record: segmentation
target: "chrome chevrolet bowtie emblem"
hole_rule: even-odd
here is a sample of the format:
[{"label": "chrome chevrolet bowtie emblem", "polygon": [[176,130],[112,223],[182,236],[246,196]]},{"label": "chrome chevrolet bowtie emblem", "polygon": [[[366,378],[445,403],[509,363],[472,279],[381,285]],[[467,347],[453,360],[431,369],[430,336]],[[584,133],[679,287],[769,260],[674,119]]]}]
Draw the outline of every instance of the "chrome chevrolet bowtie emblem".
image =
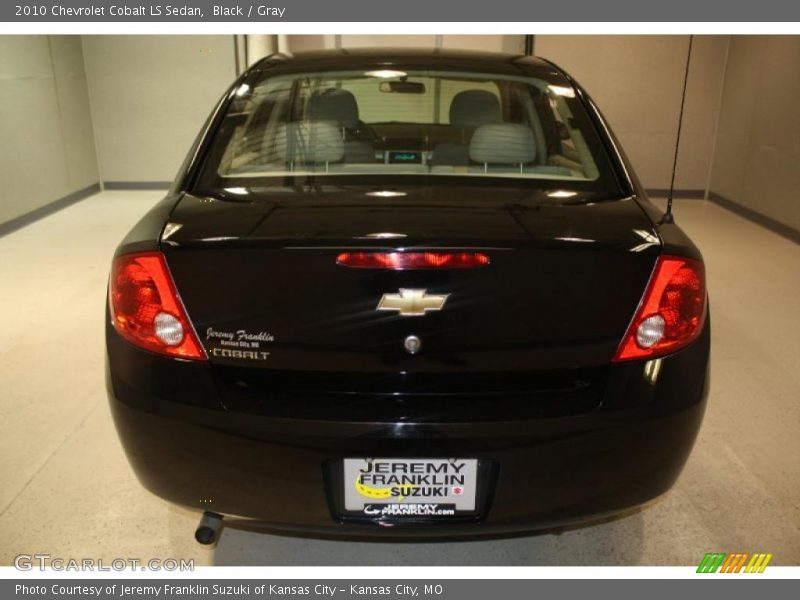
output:
[{"label": "chrome chevrolet bowtie emblem", "polygon": [[444,294],[440,295],[436,294],[427,295],[425,289],[405,289],[401,288],[398,294],[384,294],[378,304],[375,310],[384,311],[398,311],[401,316],[421,316],[425,315],[427,311],[440,311],[444,306],[449,294]]}]

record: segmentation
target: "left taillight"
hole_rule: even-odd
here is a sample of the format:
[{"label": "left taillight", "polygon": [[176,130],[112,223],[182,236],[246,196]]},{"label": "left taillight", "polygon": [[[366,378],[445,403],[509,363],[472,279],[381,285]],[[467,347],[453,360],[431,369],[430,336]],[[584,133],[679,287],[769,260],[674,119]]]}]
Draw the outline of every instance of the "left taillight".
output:
[{"label": "left taillight", "polygon": [[614,356],[614,362],[653,358],[673,352],[687,345],[699,336],[706,317],[706,290],[704,265],[701,261],[680,257],[663,255],[658,258],[652,275],[639,307]]},{"label": "left taillight", "polygon": [[149,252],[122,255],[114,258],[109,285],[109,301],[112,323],[118,333],[131,343],[150,351],[170,356],[195,360],[207,360],[207,356],[197,337],[178,294],[164,256],[159,252]]}]

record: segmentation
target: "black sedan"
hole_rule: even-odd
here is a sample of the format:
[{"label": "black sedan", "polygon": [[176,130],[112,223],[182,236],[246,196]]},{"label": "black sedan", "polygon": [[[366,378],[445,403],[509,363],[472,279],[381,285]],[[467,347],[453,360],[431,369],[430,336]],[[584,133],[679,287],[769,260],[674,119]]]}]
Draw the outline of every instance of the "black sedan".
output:
[{"label": "black sedan", "polygon": [[560,68],[542,59],[480,53],[391,51],[336,51],[264,58],[237,79],[214,110],[191,150],[169,194],[140,221],[118,247],[111,270],[107,314],[107,386],[114,419],[129,460],[145,488],[170,501],[206,511],[197,539],[213,542],[223,517],[256,526],[318,534],[445,537],[543,529],[629,509],[665,493],[677,478],[694,444],[707,398],[710,334],[703,262],[698,250],[682,231],[650,203],[608,126],[586,93]]}]

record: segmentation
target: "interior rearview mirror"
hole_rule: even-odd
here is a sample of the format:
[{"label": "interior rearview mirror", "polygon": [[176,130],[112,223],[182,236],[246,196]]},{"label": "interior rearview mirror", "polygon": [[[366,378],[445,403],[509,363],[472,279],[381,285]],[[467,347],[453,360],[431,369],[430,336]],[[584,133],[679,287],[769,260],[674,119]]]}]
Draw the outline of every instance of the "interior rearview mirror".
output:
[{"label": "interior rearview mirror", "polygon": [[426,90],[424,83],[419,82],[399,81],[382,81],[379,85],[379,90],[384,93],[424,94]]}]

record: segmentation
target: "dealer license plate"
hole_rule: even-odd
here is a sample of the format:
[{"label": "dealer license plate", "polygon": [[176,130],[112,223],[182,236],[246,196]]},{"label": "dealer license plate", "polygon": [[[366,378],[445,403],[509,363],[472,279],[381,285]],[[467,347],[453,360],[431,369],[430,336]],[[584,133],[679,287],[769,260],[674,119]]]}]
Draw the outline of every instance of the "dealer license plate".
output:
[{"label": "dealer license plate", "polygon": [[477,474],[477,459],[470,459],[346,458],[343,464],[345,509],[376,517],[445,517],[476,510]]}]

